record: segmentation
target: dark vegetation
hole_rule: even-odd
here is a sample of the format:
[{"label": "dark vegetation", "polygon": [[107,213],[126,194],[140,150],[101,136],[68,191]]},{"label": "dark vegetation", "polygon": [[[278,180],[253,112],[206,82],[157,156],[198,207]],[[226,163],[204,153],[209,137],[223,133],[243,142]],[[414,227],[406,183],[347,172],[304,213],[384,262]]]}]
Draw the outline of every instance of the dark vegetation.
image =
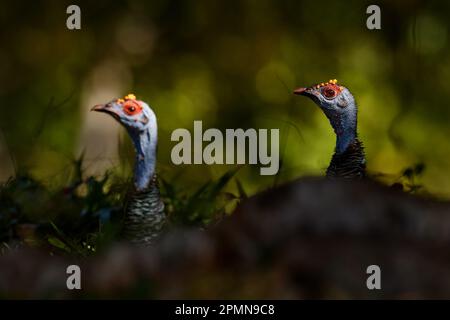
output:
[{"label": "dark vegetation", "polygon": [[[124,180],[109,172],[100,177],[83,177],[82,170],[83,158],[74,161],[72,177],[66,186],[52,190],[30,176],[25,174],[10,179],[0,187],[0,237],[2,254],[21,246],[41,247],[52,253],[67,254],[84,257],[93,254],[114,242],[120,240],[120,231],[123,214],[123,207],[131,181]],[[223,189],[240,167],[228,172],[216,181],[208,181],[192,193],[188,194],[172,182],[160,178],[160,187],[170,224],[169,228],[184,227],[195,227],[202,228],[215,223],[222,219],[245,193],[237,180],[241,194],[236,195],[229,192],[224,192]]]},{"label": "dark vegetation", "polygon": [[[2,221],[2,255],[0,259],[0,292],[3,297],[92,298],[355,298],[440,298],[450,296],[450,286],[447,275],[450,260],[446,249],[450,243],[450,204],[416,194],[420,188],[413,183],[420,168],[405,169],[396,185],[389,187],[370,181],[333,181],[321,178],[303,178],[242,200],[234,213],[228,217],[224,204],[246,197],[244,191],[238,196],[220,193],[224,184],[233,177],[233,170],[215,182],[208,183],[190,196],[173,190],[169,182],[163,182],[163,192],[172,226],[153,247],[137,248],[117,241],[116,234],[120,219],[120,200],[126,192],[123,182],[109,186],[105,177],[84,179],[76,185],[86,187],[86,193],[74,195],[67,192],[67,188],[51,193],[36,182],[25,177],[11,181],[2,188],[2,201],[8,204],[9,221]],[[74,211],[65,214],[73,214],[73,219],[29,219],[26,209],[17,200],[38,193],[48,193],[49,202],[57,203],[58,198]],[[83,269],[83,290],[78,293],[65,289],[65,268],[74,262]],[[383,269],[383,291],[367,291],[365,267],[375,263]],[[412,192],[398,190],[407,186]]]},{"label": "dark vegetation", "polygon": [[[22,174],[10,179],[0,186],[0,234],[1,252],[4,253],[24,245],[43,248],[51,253],[72,255],[84,257],[91,255],[119,240],[124,204],[131,181],[119,178],[112,170],[99,177],[91,176],[83,176],[83,156],[73,161],[71,177],[65,186],[52,189],[27,174]],[[193,192],[187,193],[184,188],[174,182],[159,178],[161,193],[169,220],[170,228],[185,227],[204,228],[217,223],[230,213],[241,199],[246,199],[247,195],[239,180],[235,177],[236,193],[225,191],[225,186],[234,178],[239,166],[226,173],[216,181],[208,181]],[[425,165],[420,163],[412,167],[407,168],[397,175],[387,175],[380,173],[372,173],[373,178],[390,182],[392,188],[415,194],[428,195],[419,182]]]}]

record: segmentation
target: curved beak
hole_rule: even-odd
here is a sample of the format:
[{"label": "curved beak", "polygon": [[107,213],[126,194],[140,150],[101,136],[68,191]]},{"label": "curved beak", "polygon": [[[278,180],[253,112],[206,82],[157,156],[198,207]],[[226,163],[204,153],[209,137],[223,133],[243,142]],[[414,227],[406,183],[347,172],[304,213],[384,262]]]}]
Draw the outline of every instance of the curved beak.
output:
[{"label": "curved beak", "polygon": [[308,88],[300,87],[302,88],[298,88],[293,91],[294,94],[299,95],[305,95],[308,93],[306,92]]},{"label": "curved beak", "polygon": [[91,111],[105,112],[107,109],[107,105],[105,104],[99,104],[95,105],[95,106],[91,108]]},{"label": "curved beak", "polygon": [[115,118],[115,119],[120,120],[120,116],[111,103],[106,103],[108,104],[98,104],[91,108],[91,111],[95,111],[109,114],[110,115]]},{"label": "curved beak", "polygon": [[319,94],[316,89],[310,87],[304,88],[306,87],[301,87],[296,89],[292,92],[296,95],[299,95],[307,97],[315,102],[315,103],[320,105],[320,101]]}]

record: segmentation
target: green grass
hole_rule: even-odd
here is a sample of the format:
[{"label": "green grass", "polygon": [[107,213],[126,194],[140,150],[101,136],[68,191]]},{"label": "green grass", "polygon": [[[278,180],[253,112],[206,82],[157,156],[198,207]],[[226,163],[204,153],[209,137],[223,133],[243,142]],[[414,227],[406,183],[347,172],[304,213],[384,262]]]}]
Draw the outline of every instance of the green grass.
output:
[{"label": "green grass", "polygon": [[[19,174],[0,186],[0,254],[25,246],[39,247],[47,250],[52,254],[66,254],[84,257],[95,254],[120,239],[121,222],[124,212],[122,206],[131,183],[110,171],[99,177],[90,176],[83,177],[83,156],[73,162],[72,175],[68,182],[61,187],[51,188],[25,173]],[[238,181],[239,195],[223,191],[240,167],[229,171],[215,181],[208,181],[190,194],[185,192],[186,188],[160,178],[159,182],[162,198],[165,204],[170,226],[181,227],[185,226],[204,227],[219,220],[224,216],[230,213],[240,198],[245,197],[245,192]]]}]

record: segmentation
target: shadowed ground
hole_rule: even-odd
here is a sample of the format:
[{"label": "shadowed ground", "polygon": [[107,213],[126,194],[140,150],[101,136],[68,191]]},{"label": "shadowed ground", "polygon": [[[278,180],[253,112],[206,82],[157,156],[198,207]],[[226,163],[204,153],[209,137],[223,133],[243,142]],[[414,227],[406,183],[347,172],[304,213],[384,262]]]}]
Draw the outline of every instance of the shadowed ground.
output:
[{"label": "shadowed ground", "polygon": [[[0,295],[9,298],[81,298],[117,298],[121,297],[160,298],[415,298],[450,298],[450,257],[448,250],[450,239],[450,204],[412,196],[371,182],[348,182],[311,178],[305,178],[244,200],[233,215],[205,231],[190,229],[172,229],[155,247],[138,249],[119,244],[99,255],[85,259],[51,256],[46,253],[28,250],[21,250],[0,256]],[[82,291],[74,293],[65,288],[67,266],[72,263],[80,264],[82,269]],[[382,272],[382,291],[369,291],[366,287],[366,267],[373,264],[380,265]]]}]

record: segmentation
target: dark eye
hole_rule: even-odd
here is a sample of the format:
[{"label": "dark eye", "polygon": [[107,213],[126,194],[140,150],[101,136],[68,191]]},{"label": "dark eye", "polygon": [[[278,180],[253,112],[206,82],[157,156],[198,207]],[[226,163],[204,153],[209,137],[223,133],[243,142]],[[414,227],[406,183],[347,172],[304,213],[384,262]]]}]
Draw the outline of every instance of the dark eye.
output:
[{"label": "dark eye", "polygon": [[323,93],[324,96],[329,99],[334,98],[336,95],[336,91],[330,88],[325,88],[322,93]]},{"label": "dark eye", "polygon": [[134,112],[135,111],[135,107],[133,106],[131,106],[127,109],[131,112]]}]

